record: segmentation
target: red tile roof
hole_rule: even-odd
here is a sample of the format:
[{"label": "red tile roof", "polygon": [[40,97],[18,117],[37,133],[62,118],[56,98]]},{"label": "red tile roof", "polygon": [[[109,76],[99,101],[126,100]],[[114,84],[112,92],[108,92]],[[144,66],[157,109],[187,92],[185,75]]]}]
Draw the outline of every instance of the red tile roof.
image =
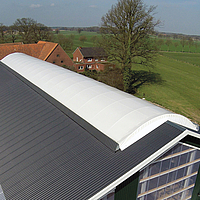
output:
[{"label": "red tile roof", "polygon": [[48,42],[40,41],[36,44],[41,45],[43,45],[43,47],[38,58],[43,60],[47,60],[47,59],[49,56],[58,45],[58,43],[56,43]]},{"label": "red tile roof", "polygon": [[10,54],[15,52],[19,52],[24,53],[37,58],[44,60],[46,60],[48,57],[58,45],[57,43],[47,42],[40,41],[36,44],[31,44],[13,43],[9,43],[1,44],[0,47],[0,60],[6,56]]}]

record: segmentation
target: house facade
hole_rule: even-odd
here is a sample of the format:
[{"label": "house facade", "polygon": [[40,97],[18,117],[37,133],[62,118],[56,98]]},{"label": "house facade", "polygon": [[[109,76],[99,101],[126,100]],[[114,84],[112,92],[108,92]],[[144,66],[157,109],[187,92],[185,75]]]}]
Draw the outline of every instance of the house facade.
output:
[{"label": "house facade", "polygon": [[[74,51],[73,56],[74,66],[76,71],[78,72],[82,72],[86,69],[91,70],[101,71],[105,69],[103,68],[110,63],[106,62],[108,57],[105,52],[102,48],[92,47],[87,47],[81,48],[83,47],[79,47]],[[111,65],[112,67],[114,66],[112,65]]]},{"label": "house facade", "polygon": [[36,44],[30,44],[16,43],[0,44],[0,59],[2,59],[6,56],[12,53],[18,52],[28,54],[26,55],[32,56],[51,63],[61,66],[73,66],[73,62],[71,59],[62,48],[58,43],[47,42],[43,41],[40,41]]}]

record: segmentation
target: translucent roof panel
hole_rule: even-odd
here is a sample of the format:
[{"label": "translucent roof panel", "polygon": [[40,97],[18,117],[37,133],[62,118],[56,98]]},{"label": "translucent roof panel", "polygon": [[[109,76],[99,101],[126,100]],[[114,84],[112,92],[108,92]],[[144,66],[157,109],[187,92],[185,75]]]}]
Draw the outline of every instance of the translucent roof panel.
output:
[{"label": "translucent roof panel", "polygon": [[12,69],[34,84],[82,118],[104,134],[119,144],[119,148],[123,150],[168,120],[194,130],[198,130],[198,127],[185,117],[171,112],[146,101],[104,84],[79,74],[65,69],[47,62],[31,57],[21,53],[13,53],[1,60]]}]

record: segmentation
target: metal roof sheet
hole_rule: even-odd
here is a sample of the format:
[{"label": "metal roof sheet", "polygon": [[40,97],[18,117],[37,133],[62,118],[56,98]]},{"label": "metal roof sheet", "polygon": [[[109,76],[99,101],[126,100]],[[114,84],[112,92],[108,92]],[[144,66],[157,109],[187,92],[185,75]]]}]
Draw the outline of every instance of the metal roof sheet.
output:
[{"label": "metal roof sheet", "polygon": [[[0,183],[6,199],[83,199],[96,198],[97,193],[99,193],[114,182],[117,184],[125,180],[127,174],[135,167],[137,171],[143,166],[137,167],[139,164],[165,146],[170,142],[169,148],[176,143],[175,139],[179,137],[182,139],[185,129],[168,122],[163,124],[123,151],[114,152],[107,148],[86,130],[73,120],[54,104],[53,97],[45,98],[41,90],[32,87],[21,79],[4,64],[0,61],[0,156]],[[162,153],[161,152],[150,159],[154,159]]]}]

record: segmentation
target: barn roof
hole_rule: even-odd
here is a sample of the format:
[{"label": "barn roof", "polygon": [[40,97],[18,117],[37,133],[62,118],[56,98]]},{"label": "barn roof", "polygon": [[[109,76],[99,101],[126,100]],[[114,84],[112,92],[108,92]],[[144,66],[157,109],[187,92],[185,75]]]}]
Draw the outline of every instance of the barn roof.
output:
[{"label": "barn roof", "polygon": [[[182,126],[176,124],[169,121],[165,121],[145,135],[123,150],[114,151],[107,147],[109,145],[100,140],[95,134],[104,134],[69,106],[78,102],[74,99],[73,92],[76,93],[78,98],[81,96],[77,91],[76,82],[80,87],[86,83],[89,89],[91,84],[97,89],[105,94],[111,89],[113,99],[116,90],[96,82],[72,72],[65,74],[66,70],[40,60],[21,54],[16,53],[7,57],[0,62],[0,138],[0,183],[5,199],[97,199],[111,190],[135,173],[164,153],[186,136],[191,135],[199,138],[199,134],[194,131],[195,126],[190,130]],[[70,99],[71,104],[66,105],[54,96],[56,94],[62,95],[59,90],[63,91],[65,98]],[[65,83],[65,78],[69,85],[69,88],[62,88],[62,82]],[[80,99],[81,102],[87,103],[87,99]],[[103,87],[109,89],[104,92]],[[83,98],[87,97],[82,92]],[[84,91],[88,88],[80,88]],[[105,116],[104,121],[109,120]],[[57,74],[61,69],[62,73]],[[64,83],[63,87],[67,87]],[[188,125],[186,120],[185,125]]]},{"label": "barn roof", "polygon": [[43,41],[40,41],[36,44],[32,44],[14,43],[9,43],[1,44],[0,47],[0,59],[2,59],[6,56],[12,53],[19,52],[24,53],[33,57],[38,58],[44,60],[46,60],[48,57],[56,47],[57,45],[58,47],[58,43],[47,42]]}]

